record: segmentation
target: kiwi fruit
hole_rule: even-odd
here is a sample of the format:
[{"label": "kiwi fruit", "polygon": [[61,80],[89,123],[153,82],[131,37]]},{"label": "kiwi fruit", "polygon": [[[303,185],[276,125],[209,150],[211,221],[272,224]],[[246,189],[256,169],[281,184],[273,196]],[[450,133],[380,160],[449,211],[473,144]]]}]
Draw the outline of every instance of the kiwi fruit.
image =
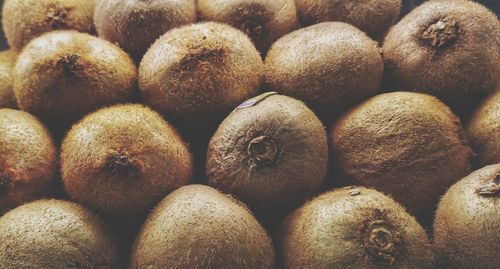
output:
[{"label": "kiwi fruit", "polygon": [[129,1],[117,0],[96,0],[96,6],[94,20],[96,29],[100,37],[118,44],[126,51],[132,55],[135,60],[139,62],[142,57],[150,46],[156,39],[169,30],[182,25],[196,22],[197,18],[196,4],[196,0],[156,0],[152,1],[134,0]]},{"label": "kiwi fruit", "polygon": [[143,226],[136,240],[131,258],[130,269],[162,268],[167,269],[176,269],[193,268],[208,269],[212,268],[223,269],[255,269],[270,269],[275,268],[275,258],[272,243],[266,232],[245,206],[229,196],[224,195],[211,187],[200,185],[183,186],[169,195],[154,209]]},{"label": "kiwi fruit", "polygon": [[413,90],[437,96],[452,108],[458,114],[465,116],[469,114],[472,106],[482,98],[493,92],[500,81],[500,23],[496,15],[481,5],[471,1],[459,0],[436,0],[425,2],[410,13],[391,29],[384,40],[383,53],[386,70],[386,90]]},{"label": "kiwi fruit", "polygon": [[17,54],[12,50],[8,50],[0,52],[0,108],[17,108],[16,100],[13,89],[13,85],[12,70],[14,65],[17,58]]},{"label": "kiwi fruit", "polygon": [[327,21],[336,21],[348,23],[355,26],[373,38],[379,40],[383,38],[388,29],[398,21],[400,14],[402,4],[402,0],[366,0],[362,1],[342,0],[295,0],[300,21],[305,25],[310,25]]},{"label": "kiwi fruit", "polygon": [[295,3],[295,0],[218,0],[198,0],[198,8],[201,19],[209,21],[216,21],[229,24],[242,31],[248,35],[254,43],[256,47],[260,52],[265,53],[277,39],[295,29],[298,25]]},{"label": "kiwi fruit", "polygon": [[112,231],[99,217],[89,210],[77,204],[58,200],[40,200],[23,205],[12,210],[0,218],[0,263],[3,269],[27,269],[40,268],[63,269],[71,268],[88,269],[100,268],[105,269],[120,269],[118,245]]},{"label": "kiwi fruit", "polygon": [[62,1],[58,0],[6,0],[3,5],[2,14],[2,23],[6,38],[11,48],[19,52],[31,40],[45,33],[57,30],[75,30],[81,32],[91,33],[95,32],[93,20],[94,8],[95,5],[94,0],[66,0]]},{"label": "kiwi fruit", "polygon": [[283,37],[274,43],[267,55],[266,60],[265,82],[267,87],[272,90],[302,100],[322,116],[345,109],[357,102],[374,95],[379,88],[383,77],[383,61],[379,51],[378,44],[352,25],[339,22],[324,22],[295,31]]},{"label": "kiwi fruit", "polygon": [[462,269],[471,268],[496,269],[500,263],[500,246],[499,242],[500,224],[500,213],[499,209],[500,197],[500,164],[487,166],[470,174],[451,187],[443,197],[437,209],[433,235],[434,247],[437,263],[437,268]]},{"label": "kiwi fruit", "polygon": [[328,143],[324,126],[314,113],[301,102],[292,98],[270,92],[246,101],[232,112],[221,124],[210,141],[207,156],[206,172],[210,185],[227,193],[232,193],[253,208],[258,210],[281,208],[302,202],[317,191],[321,186],[326,174],[328,158]]},{"label": "kiwi fruit", "polygon": [[285,220],[282,231],[282,257],[285,269],[313,268],[318,269],[354,268],[365,269],[385,268],[431,269],[433,261],[432,249],[424,229],[417,222],[406,210],[392,199],[377,191],[362,187],[346,187],[325,193],[307,203],[295,211]]},{"label": "kiwi fruit", "polygon": [[119,48],[109,42],[87,34],[66,30],[61,30],[48,33],[31,41],[19,56],[13,72],[14,82],[14,90],[19,107],[37,116],[50,125],[69,126],[86,114],[95,110],[100,107],[126,101],[132,94],[136,87],[137,75],[136,67],[128,55]]},{"label": "kiwi fruit", "polygon": [[47,129],[38,119],[26,112],[6,108],[0,109],[0,214],[4,211],[26,202],[34,200],[44,196],[49,196],[53,190],[57,166],[57,155],[55,146],[52,138]]},{"label": "kiwi fruit", "polygon": [[176,130],[157,113],[141,105],[127,104],[104,108],[89,115],[73,126],[62,143],[61,151],[61,165],[64,187],[71,199],[90,207],[103,215],[126,220],[145,216],[148,210],[156,205],[164,196],[181,186],[188,184],[192,176],[192,157],[187,146]]},{"label": "kiwi fruit", "polygon": [[262,81],[263,64],[259,54],[249,38],[242,32],[228,25],[212,22],[206,22],[173,29],[162,36],[152,45],[141,61],[139,72],[139,84],[142,97],[145,103],[163,114],[179,128],[195,132],[215,126],[235,107],[241,102],[257,94]]},{"label": "kiwi fruit", "polygon": [[492,164],[500,163],[500,89],[483,102],[473,115],[468,124],[467,130],[469,139],[472,147],[477,155],[478,163],[481,166]]},{"label": "kiwi fruit", "polygon": [[431,215],[439,199],[451,185],[471,171],[472,152],[465,138],[465,133],[457,116],[452,113],[449,108],[436,98],[429,95],[409,92],[396,92],[378,95],[353,108],[340,118],[332,127],[330,131],[334,168],[339,183],[368,186],[392,196],[397,201],[401,203],[414,215],[420,218]]}]

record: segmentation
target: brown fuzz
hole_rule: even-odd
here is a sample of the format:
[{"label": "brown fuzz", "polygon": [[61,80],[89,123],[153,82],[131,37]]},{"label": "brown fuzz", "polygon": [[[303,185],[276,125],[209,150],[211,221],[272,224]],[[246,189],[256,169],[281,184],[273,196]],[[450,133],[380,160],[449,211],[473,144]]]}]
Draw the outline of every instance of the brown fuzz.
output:
[{"label": "brown fuzz", "polygon": [[422,34],[421,38],[426,42],[428,46],[433,46],[431,47],[439,48],[450,45],[456,41],[460,35],[460,30],[455,19],[444,18],[439,20],[436,22],[431,24]]},{"label": "brown fuzz", "polygon": [[13,80],[12,71],[15,64],[17,58],[17,54],[12,50],[8,50],[0,52],[0,108],[13,108],[13,109],[17,108],[17,105],[13,89]]}]

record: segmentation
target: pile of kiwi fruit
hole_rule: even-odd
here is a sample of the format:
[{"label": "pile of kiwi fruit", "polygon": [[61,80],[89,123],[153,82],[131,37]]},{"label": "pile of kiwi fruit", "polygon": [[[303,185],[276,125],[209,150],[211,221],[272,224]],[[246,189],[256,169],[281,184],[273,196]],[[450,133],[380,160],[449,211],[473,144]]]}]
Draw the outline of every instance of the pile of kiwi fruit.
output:
[{"label": "pile of kiwi fruit", "polygon": [[9,48],[0,52],[0,269],[64,268],[93,269],[386,269],[495,269],[500,267],[500,77],[500,19],[490,8],[494,1],[450,0],[427,0],[408,12],[406,0],[3,0],[1,24]]}]

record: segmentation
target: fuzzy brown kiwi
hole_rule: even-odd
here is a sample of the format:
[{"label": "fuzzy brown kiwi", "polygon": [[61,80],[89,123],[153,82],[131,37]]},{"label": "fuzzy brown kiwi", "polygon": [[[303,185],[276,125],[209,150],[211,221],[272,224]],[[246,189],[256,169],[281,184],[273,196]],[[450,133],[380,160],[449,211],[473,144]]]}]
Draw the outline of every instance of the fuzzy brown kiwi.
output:
[{"label": "fuzzy brown kiwi", "polygon": [[0,52],[0,108],[11,108],[15,109],[17,106],[15,97],[13,89],[13,85],[12,70],[15,64],[17,58],[17,54],[12,50],[8,50]]},{"label": "fuzzy brown kiwi", "polygon": [[3,269],[24,269],[41,268],[64,269],[68,268],[91,269],[97,268],[108,269],[116,269],[120,268],[118,245],[111,229],[104,223],[91,211],[79,205],[70,202],[55,200],[39,200],[19,207],[12,210],[0,218],[0,263]]},{"label": "fuzzy brown kiwi", "polygon": [[302,100],[314,110],[321,114],[328,114],[332,111],[338,111],[346,108],[361,100],[374,95],[379,88],[383,77],[383,61],[377,43],[353,26],[338,22],[326,22],[304,28],[291,33],[278,40],[269,51],[265,61],[266,67],[265,82],[269,89]]},{"label": "fuzzy brown kiwi", "polygon": [[51,136],[45,126],[37,119],[28,113],[22,111],[5,108],[0,109],[0,215],[4,210],[12,208],[23,203],[37,199],[44,196],[49,196],[53,190],[57,166],[57,156],[56,149]]},{"label": "fuzzy brown kiwi", "polygon": [[493,92],[500,81],[500,22],[494,14],[486,8],[472,1],[458,0],[436,0],[425,2],[405,17],[391,29],[384,41],[383,52],[386,69],[387,90],[414,90],[430,94],[438,97],[446,103],[459,114],[467,115],[473,106],[482,98]]},{"label": "fuzzy brown kiwi", "polygon": [[198,0],[198,10],[202,20],[223,22],[238,28],[250,37],[259,51],[265,53],[276,40],[295,29],[298,23],[296,13],[295,0],[228,0]]},{"label": "fuzzy brown kiwi", "polygon": [[93,21],[94,7],[95,5],[94,0],[67,0],[63,1],[57,0],[6,0],[3,6],[2,13],[2,23],[6,38],[10,46],[15,50],[19,52],[31,40],[45,33],[56,30],[75,30],[81,32],[91,33],[95,32]]},{"label": "fuzzy brown kiwi", "polygon": [[472,152],[465,139],[465,133],[457,116],[452,113],[449,108],[436,98],[425,94],[406,92],[395,92],[376,96],[353,108],[339,119],[330,130],[332,151],[334,156],[333,161],[340,179],[350,184],[372,187],[391,196],[407,207],[410,212],[418,217],[427,217],[433,213],[439,198],[451,185],[471,171]]},{"label": "fuzzy brown kiwi", "polygon": [[470,268],[493,269],[497,268],[500,263],[500,246],[499,242],[500,226],[500,213],[499,209],[500,197],[500,164],[495,164],[483,168],[474,172],[451,187],[439,203],[434,224],[433,242],[437,263],[437,268],[462,269]]},{"label": "fuzzy brown kiwi", "polygon": [[182,187],[169,195],[158,205],[150,215],[143,226],[136,240],[131,258],[130,269],[162,268],[189,269],[193,268],[242,269],[275,269],[275,258],[272,243],[265,231],[252,214],[244,205],[230,197],[225,195],[210,187],[199,185],[191,185]]},{"label": "fuzzy brown kiwi", "polygon": [[73,126],[62,143],[61,162],[64,187],[70,198],[89,207],[106,216],[123,219],[130,219],[145,216],[148,210],[153,207],[167,194],[181,186],[188,184],[191,179],[193,170],[192,163],[192,157],[187,146],[176,130],[157,113],[141,105],[119,105],[99,110],[89,115]]},{"label": "fuzzy brown kiwi", "polygon": [[156,40],[159,37],[170,29],[183,25],[196,22],[197,18],[196,4],[196,0],[154,0],[150,1],[138,0],[127,1],[119,0],[96,0],[96,6],[94,18],[97,31],[100,37],[118,44],[126,51],[132,55],[134,59],[139,62],[147,50]]},{"label": "fuzzy brown kiwi", "polygon": [[479,165],[482,166],[490,164],[500,163],[500,89],[483,102],[473,115],[468,124],[467,130],[469,139],[472,147],[477,155]]},{"label": "fuzzy brown kiwi", "polygon": [[400,15],[402,0],[365,0],[361,1],[343,0],[295,0],[300,21],[305,25],[310,25],[327,21],[338,21],[351,24],[363,31],[373,38],[378,40],[382,39],[390,27],[398,21]]},{"label": "fuzzy brown kiwi", "polygon": [[291,214],[285,221],[282,231],[282,244],[281,249],[285,269],[313,268],[318,269],[348,268],[371,269],[396,268],[421,269],[432,268],[433,257],[430,243],[424,230],[406,210],[392,199],[377,191],[361,187],[347,187],[328,192],[312,200]]},{"label": "fuzzy brown kiwi", "polygon": [[136,67],[128,55],[119,48],[107,41],[82,33],[64,30],[51,32],[37,38],[30,42],[19,56],[13,72],[14,80],[14,90],[19,107],[36,115],[51,125],[69,126],[86,114],[95,110],[100,107],[126,101],[132,94],[136,86],[137,76]]},{"label": "fuzzy brown kiwi", "polygon": [[256,95],[261,85],[263,64],[259,54],[250,40],[245,34],[230,26],[223,24],[211,22],[205,22],[171,30],[158,39],[151,47],[143,58],[139,70],[139,82],[141,93],[145,103],[164,114],[178,126],[182,129],[194,127],[196,132],[208,126],[212,127],[217,124],[235,107],[244,100]]},{"label": "fuzzy brown kiwi", "polygon": [[210,185],[227,193],[234,194],[254,209],[258,210],[277,209],[297,205],[302,202],[319,189],[326,175],[328,152],[328,146],[325,128],[315,114],[301,102],[292,98],[272,93],[266,93],[243,103],[223,121],[212,138],[208,147],[206,172]]}]

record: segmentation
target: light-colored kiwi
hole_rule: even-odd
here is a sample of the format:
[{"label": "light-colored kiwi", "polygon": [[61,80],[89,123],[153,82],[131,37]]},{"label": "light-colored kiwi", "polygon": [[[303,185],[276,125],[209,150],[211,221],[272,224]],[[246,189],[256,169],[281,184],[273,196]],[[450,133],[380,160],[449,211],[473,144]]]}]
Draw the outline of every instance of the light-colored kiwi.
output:
[{"label": "light-colored kiwi", "polygon": [[426,217],[432,214],[439,199],[451,185],[471,171],[472,152],[467,143],[464,131],[458,117],[453,114],[450,109],[436,98],[425,94],[406,92],[395,92],[376,96],[353,108],[339,119],[331,128],[331,143],[335,168],[339,182],[344,181],[350,184],[369,186],[394,197],[394,199],[407,207],[409,211],[418,217]]},{"label": "light-colored kiwi", "polygon": [[272,243],[265,231],[246,207],[229,196],[224,195],[211,187],[199,185],[189,185],[181,188],[167,196],[152,212],[143,226],[136,240],[131,258],[130,269],[146,269],[153,268],[176,269],[209,268],[226,269],[275,269],[275,258]]},{"label": "light-colored kiwi", "polygon": [[10,46],[15,50],[19,52],[31,40],[45,33],[56,30],[75,30],[81,32],[94,33],[93,17],[95,4],[93,0],[6,0],[3,5],[2,14],[2,23],[6,38]]},{"label": "light-colored kiwi", "polygon": [[329,114],[333,111],[339,111],[375,94],[379,88],[383,77],[383,61],[379,51],[378,44],[353,26],[338,22],[325,22],[295,31],[283,37],[274,43],[265,60],[266,67],[265,80],[266,85],[269,89],[285,95],[291,96],[303,101],[319,114]]},{"label": "light-colored kiwi", "polygon": [[128,55],[119,48],[107,41],[82,33],[67,30],[50,32],[31,41],[19,56],[13,72],[14,82],[14,90],[19,107],[36,115],[51,125],[69,126],[86,114],[93,111],[102,106],[126,101],[132,94],[136,86],[137,74],[136,67]]},{"label": "light-colored kiwi", "polygon": [[8,50],[0,52],[0,108],[17,108],[16,100],[13,89],[13,85],[12,70],[15,64],[17,58],[17,54],[12,50]]},{"label": "light-colored kiwi", "polygon": [[368,269],[381,268],[431,269],[433,260],[431,246],[424,230],[413,217],[408,214],[404,208],[390,198],[377,191],[361,187],[346,187],[341,189],[328,192],[312,200],[291,214],[285,221],[282,232],[281,252],[285,269],[301,269],[305,268],[324,269],[342,269],[347,268]]},{"label": "light-colored kiwi", "polygon": [[51,136],[45,126],[37,119],[28,113],[22,111],[5,108],[0,109],[0,214],[4,211],[26,202],[34,200],[44,196],[50,196],[53,190],[57,166],[57,156],[56,149]]},{"label": "light-colored kiwi", "polygon": [[500,164],[495,164],[483,168],[474,172],[451,187],[439,203],[434,224],[433,241],[437,264],[436,268],[451,269],[467,269],[471,268],[496,269],[500,263],[500,241],[499,237],[500,231],[500,212],[499,208],[500,198]]},{"label": "light-colored kiwi", "polygon": [[81,121],[73,126],[62,143],[61,162],[64,187],[70,198],[89,207],[106,216],[127,220],[139,217],[145,217],[149,209],[153,208],[163,197],[180,186],[188,184],[191,179],[193,170],[191,153],[183,140],[172,126],[161,118],[160,114],[140,105],[119,105],[112,107],[101,109],[87,116]]},{"label": "light-colored kiwi", "polygon": [[127,1],[119,0],[96,0],[96,6],[94,18],[97,31],[100,37],[118,44],[135,59],[139,61],[150,46],[156,39],[169,30],[185,24],[193,23],[197,21],[196,0],[155,0],[151,1],[137,0],[131,0]]}]

